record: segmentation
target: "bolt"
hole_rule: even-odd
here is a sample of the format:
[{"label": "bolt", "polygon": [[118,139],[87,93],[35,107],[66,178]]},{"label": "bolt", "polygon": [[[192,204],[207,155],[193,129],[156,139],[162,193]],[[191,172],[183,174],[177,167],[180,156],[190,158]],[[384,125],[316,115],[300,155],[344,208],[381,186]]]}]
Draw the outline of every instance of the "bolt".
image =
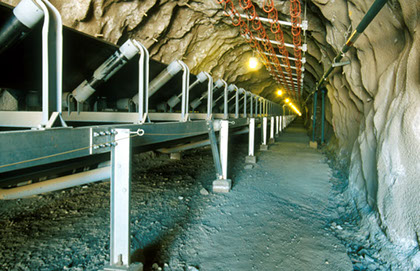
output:
[{"label": "bolt", "polygon": [[95,150],[99,148],[99,146],[98,145],[94,145],[93,148],[94,150],[95,148]]},{"label": "bolt", "polygon": [[111,132],[110,131],[106,131],[105,134],[107,135],[111,135]]},{"label": "bolt", "polygon": [[100,132],[99,133],[100,136],[104,136],[106,134],[102,131]]},{"label": "bolt", "polygon": [[118,257],[118,262],[115,264],[118,266],[123,266],[122,255],[123,254],[119,254]]},{"label": "bolt", "polygon": [[98,137],[100,135],[96,132],[94,132],[93,135],[94,137]]},{"label": "bolt", "polygon": [[100,144],[99,146],[100,148],[104,148],[107,147],[103,144]]}]

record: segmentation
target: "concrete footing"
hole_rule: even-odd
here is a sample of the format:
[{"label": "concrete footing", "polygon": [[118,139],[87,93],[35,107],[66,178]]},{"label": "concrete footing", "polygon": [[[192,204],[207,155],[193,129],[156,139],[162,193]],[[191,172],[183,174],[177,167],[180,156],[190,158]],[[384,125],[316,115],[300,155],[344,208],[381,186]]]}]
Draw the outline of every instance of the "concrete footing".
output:
[{"label": "concrete footing", "polygon": [[176,152],[174,153],[170,153],[170,159],[173,160],[181,160],[182,157],[181,152]]},{"label": "concrete footing", "polygon": [[219,179],[221,180],[217,180],[213,181],[213,192],[216,193],[226,193],[230,192],[232,183],[233,182],[229,179]]},{"label": "concrete footing", "polygon": [[310,141],[309,144],[310,147],[316,149],[317,149],[317,142],[315,141]]},{"label": "concrete footing", "polygon": [[263,151],[267,151],[268,149],[268,145],[261,144],[260,146],[260,150]]},{"label": "concrete footing", "polygon": [[131,263],[129,267],[125,266],[108,266],[104,267],[103,271],[143,271],[143,264],[141,263]]},{"label": "concrete footing", "polygon": [[245,159],[245,163],[254,164],[256,164],[257,160],[257,157],[255,156],[246,156]]}]

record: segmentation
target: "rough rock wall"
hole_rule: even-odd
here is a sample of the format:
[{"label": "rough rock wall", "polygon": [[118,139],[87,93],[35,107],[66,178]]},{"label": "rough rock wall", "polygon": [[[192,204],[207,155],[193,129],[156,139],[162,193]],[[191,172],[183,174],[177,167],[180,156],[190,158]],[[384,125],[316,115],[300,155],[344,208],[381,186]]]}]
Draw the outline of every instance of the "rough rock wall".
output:
[{"label": "rough rock wall", "polygon": [[[347,54],[352,63],[337,72],[329,79],[328,92],[332,107],[332,124],[341,145],[342,157],[346,159],[346,153],[350,153],[349,188],[348,195],[355,200],[367,223],[377,223],[386,236],[400,251],[398,258],[402,261],[406,261],[410,268],[420,268],[419,242],[420,224],[419,198],[420,186],[420,127],[419,122],[420,114],[419,37],[417,33],[419,29],[420,1],[390,1],[355,44],[356,49]],[[341,23],[335,23],[334,18],[346,16],[350,18],[353,30],[373,1],[314,1],[333,26],[327,26],[327,39],[335,35],[334,28],[340,29]],[[330,44],[337,50],[336,46],[343,43]],[[339,7],[338,2],[347,5]],[[347,14],[341,13],[344,8]]]},{"label": "rough rock wall", "polygon": [[[419,27],[420,1],[406,0],[390,0],[346,56],[352,64],[337,69],[327,82],[328,96],[326,119],[332,126],[338,142],[338,155],[350,166],[348,195],[353,198],[368,223],[378,225],[390,241],[401,250],[400,256],[412,266],[420,266],[419,242],[420,226],[419,198],[420,186],[420,124]],[[136,38],[146,46],[154,59],[167,63],[180,58],[189,65],[193,73],[209,71],[215,79],[221,78],[253,92],[276,99],[273,93],[277,87],[264,68],[256,72],[247,71],[245,63],[251,54],[250,48],[224,16],[218,4],[213,0],[177,1],[139,0],[50,0],[61,11],[65,25],[114,43],[121,44],[128,38]],[[354,29],[374,0],[308,0],[308,18],[309,22],[307,59],[305,77],[305,92],[311,91],[347,38],[350,30]],[[280,19],[289,20],[289,1],[276,1]],[[262,0],[254,1],[262,17]],[[20,0],[0,0],[15,6]],[[290,36],[285,29],[285,41],[291,42]]]}]

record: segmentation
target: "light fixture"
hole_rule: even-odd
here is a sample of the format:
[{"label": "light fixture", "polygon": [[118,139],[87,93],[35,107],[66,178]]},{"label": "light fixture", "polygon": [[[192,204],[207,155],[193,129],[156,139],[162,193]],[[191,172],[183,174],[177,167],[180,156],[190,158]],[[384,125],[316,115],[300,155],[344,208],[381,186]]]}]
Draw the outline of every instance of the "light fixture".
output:
[{"label": "light fixture", "polygon": [[249,68],[253,70],[257,69],[259,62],[258,64],[258,59],[256,57],[252,56],[249,60],[248,64]]},{"label": "light fixture", "polygon": [[281,89],[278,89],[277,91],[277,95],[280,96],[282,96],[283,93]]},{"label": "light fixture", "polygon": [[289,105],[295,112],[297,115],[301,116],[302,115],[300,111],[290,102]]},{"label": "light fixture", "polygon": [[285,103],[289,103],[290,101],[289,97],[288,99],[287,97],[285,100]]}]

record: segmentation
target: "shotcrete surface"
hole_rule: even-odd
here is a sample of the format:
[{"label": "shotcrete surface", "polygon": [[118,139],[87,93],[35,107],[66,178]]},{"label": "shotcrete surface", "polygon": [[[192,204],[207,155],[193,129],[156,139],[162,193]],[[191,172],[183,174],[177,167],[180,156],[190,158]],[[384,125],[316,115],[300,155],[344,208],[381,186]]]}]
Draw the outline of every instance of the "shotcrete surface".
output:
[{"label": "shotcrete surface", "polygon": [[[170,160],[167,155],[149,153],[135,156],[133,169],[131,226],[133,261],[142,261],[148,270],[321,270],[352,270],[352,263],[346,253],[346,246],[335,237],[331,222],[338,218],[331,179],[332,172],[321,152],[308,148],[308,138],[302,128],[290,127],[267,152],[258,153],[258,164],[252,168],[243,163],[247,148],[246,138],[238,139],[231,145],[230,162],[230,175],[234,182],[233,190],[228,194],[209,193],[214,175],[211,153],[208,148],[185,152],[181,161]],[[15,201],[2,202],[0,206],[0,270],[101,270],[109,258],[109,183],[97,183],[90,185]]]}]

